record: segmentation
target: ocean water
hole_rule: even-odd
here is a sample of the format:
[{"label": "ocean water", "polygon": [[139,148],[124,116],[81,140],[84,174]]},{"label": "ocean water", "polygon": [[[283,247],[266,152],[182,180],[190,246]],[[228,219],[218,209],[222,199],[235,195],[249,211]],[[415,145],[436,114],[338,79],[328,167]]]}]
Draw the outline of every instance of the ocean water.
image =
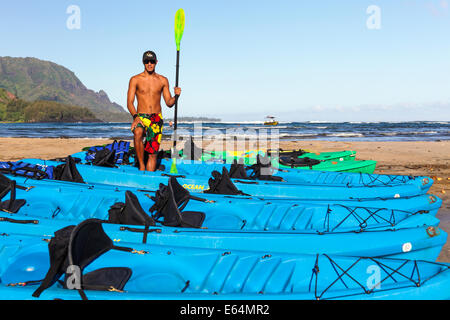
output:
[{"label": "ocean water", "polygon": [[[193,136],[197,138],[203,137],[207,139],[220,138],[231,138],[235,136],[239,139],[248,138],[264,137],[268,136],[272,139],[277,138],[281,140],[313,140],[352,141],[425,141],[450,140],[450,121],[404,122],[323,122],[319,121],[301,122],[282,122],[277,126],[264,126],[263,122],[178,122],[178,134],[182,136]],[[0,123],[0,137],[54,138],[97,138],[130,140],[133,136],[130,130],[130,123],[26,123],[13,124]],[[163,139],[171,139],[174,130],[166,123],[163,132]]]}]

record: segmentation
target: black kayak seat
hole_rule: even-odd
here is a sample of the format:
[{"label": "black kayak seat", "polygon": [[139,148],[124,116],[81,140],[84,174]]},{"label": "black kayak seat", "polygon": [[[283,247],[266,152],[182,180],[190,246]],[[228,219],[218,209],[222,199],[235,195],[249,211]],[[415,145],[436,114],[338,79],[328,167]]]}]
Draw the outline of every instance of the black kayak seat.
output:
[{"label": "black kayak seat", "polygon": [[244,193],[237,188],[233,183],[230,178],[228,170],[223,166],[221,175],[218,171],[212,171],[212,178],[210,178],[208,182],[209,186],[209,189],[205,190],[204,193],[213,194],[237,195],[243,195],[250,196]]},{"label": "black kayak seat", "polygon": [[164,220],[163,225],[177,227],[175,226],[185,227],[200,228],[204,221],[206,216],[205,213],[197,211],[183,211],[189,201],[190,197],[189,191],[182,187],[174,177],[170,177],[168,185],[169,198],[167,204],[167,205],[164,209]]},{"label": "black kayak seat", "polygon": [[299,158],[288,156],[280,156],[279,159],[279,163],[286,166],[290,166],[291,168],[300,167],[311,167],[320,163],[321,163],[321,161],[314,159],[309,158],[307,157],[303,158]]},{"label": "black kayak seat", "polygon": [[[26,204],[26,200],[22,199],[16,199],[16,181],[8,178],[2,174],[0,174],[0,211],[11,213],[16,213]],[[10,198],[9,200],[1,201],[9,192]]]},{"label": "black kayak seat", "polygon": [[154,218],[156,219],[163,218],[162,224],[166,226],[178,227],[201,228],[206,216],[205,213],[197,211],[183,211],[190,199],[203,201],[204,200],[190,195],[189,191],[182,187],[178,182],[175,177],[170,177],[168,185],[160,184],[160,188],[156,191],[155,196],[150,198],[156,203],[150,208],[151,213],[156,211]]},{"label": "black kayak seat", "polygon": [[[49,243],[50,268],[37,290],[33,293],[33,297],[39,297],[42,292],[57,282],[64,275],[63,287],[66,289],[77,289],[82,299],[88,300],[84,290],[110,291],[111,289],[119,291],[123,289],[132,274],[132,269],[125,267],[110,267],[98,269],[85,274],[83,274],[83,270],[96,259],[110,250],[118,250],[127,252],[131,252],[135,249],[115,246],[112,240],[107,236],[102,227],[103,220],[96,219],[88,219],[75,226],[74,225],[68,226],[55,232]],[[79,273],[74,272],[75,265]]]},{"label": "black kayak seat", "polygon": [[109,223],[119,224],[136,225],[155,226],[156,224],[152,217],[149,216],[143,209],[138,199],[135,194],[128,190],[127,190],[125,194],[125,203],[119,202],[110,207],[108,214],[109,214],[108,219]]}]

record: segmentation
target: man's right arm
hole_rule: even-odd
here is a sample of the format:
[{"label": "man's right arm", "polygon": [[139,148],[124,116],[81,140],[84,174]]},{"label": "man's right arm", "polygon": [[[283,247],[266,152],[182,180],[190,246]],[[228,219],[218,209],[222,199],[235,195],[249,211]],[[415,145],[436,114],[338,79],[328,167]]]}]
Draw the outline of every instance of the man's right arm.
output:
[{"label": "man's right arm", "polygon": [[137,125],[138,123],[142,123],[142,122],[139,117],[135,116],[137,113],[134,104],[136,92],[137,84],[135,77],[133,77],[130,79],[127,97],[127,107],[129,111],[133,118],[131,129],[133,131]]},{"label": "man's right arm", "polygon": [[136,92],[136,80],[133,76],[129,81],[129,85],[127,97],[127,107],[129,111],[132,116],[135,114],[136,114],[136,110],[134,104]]}]

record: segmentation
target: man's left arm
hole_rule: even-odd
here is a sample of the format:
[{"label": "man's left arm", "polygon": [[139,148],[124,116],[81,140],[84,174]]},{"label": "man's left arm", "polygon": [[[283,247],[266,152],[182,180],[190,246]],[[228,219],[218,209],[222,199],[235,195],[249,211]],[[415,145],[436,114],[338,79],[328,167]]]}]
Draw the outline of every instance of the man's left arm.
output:
[{"label": "man's left arm", "polygon": [[164,81],[162,93],[166,104],[169,108],[173,106],[175,103],[178,96],[180,96],[181,92],[181,88],[177,87],[174,88],[175,95],[173,98],[172,96],[169,89],[169,83],[167,78],[164,78],[163,81]]}]

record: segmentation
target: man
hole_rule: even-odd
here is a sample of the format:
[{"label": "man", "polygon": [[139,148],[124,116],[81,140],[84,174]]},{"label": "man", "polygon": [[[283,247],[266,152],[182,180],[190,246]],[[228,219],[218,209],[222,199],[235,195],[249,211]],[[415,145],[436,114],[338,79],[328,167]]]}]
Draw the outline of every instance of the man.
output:
[{"label": "man", "polygon": [[[134,134],[134,144],[137,158],[139,162],[139,170],[155,171],[157,163],[157,154],[159,150],[162,135],[163,119],[161,112],[161,95],[162,95],[168,107],[172,107],[181,93],[181,89],[178,87],[173,88],[176,96],[172,97],[169,89],[169,83],[167,78],[156,73],[155,69],[157,62],[156,54],[152,51],[146,51],[143,56],[144,72],[134,76],[130,79],[127,99],[127,107],[133,118],[133,122],[131,126],[131,130]],[[149,158],[146,164],[144,162],[144,150],[149,153]],[[134,105],[135,95],[137,98],[137,112]],[[145,146],[142,142],[145,135]]]}]

